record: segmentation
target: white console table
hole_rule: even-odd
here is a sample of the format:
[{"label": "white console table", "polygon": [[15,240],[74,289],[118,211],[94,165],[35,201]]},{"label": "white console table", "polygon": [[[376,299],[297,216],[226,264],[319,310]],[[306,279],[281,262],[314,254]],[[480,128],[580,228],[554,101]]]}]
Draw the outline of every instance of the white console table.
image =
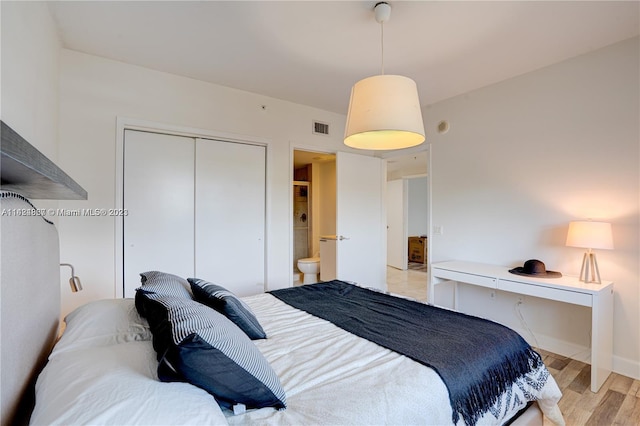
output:
[{"label": "white console table", "polygon": [[613,303],[613,282],[605,281],[601,284],[585,283],[574,277],[564,276],[560,278],[534,278],[508,273],[508,267],[461,261],[449,261],[431,264],[431,282],[428,293],[428,302],[434,303],[435,287],[439,284],[454,280],[454,309],[458,310],[458,282],[478,286],[578,305],[590,307],[592,320],[591,369],[591,391],[597,392],[609,375],[612,369]]}]

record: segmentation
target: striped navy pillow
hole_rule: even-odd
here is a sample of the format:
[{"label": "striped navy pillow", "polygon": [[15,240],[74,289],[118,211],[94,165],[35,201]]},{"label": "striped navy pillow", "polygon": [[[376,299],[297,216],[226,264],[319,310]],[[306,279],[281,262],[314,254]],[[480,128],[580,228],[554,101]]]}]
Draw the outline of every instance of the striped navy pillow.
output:
[{"label": "striped navy pillow", "polygon": [[141,279],[141,286],[136,289],[135,305],[141,316],[146,317],[145,309],[145,305],[140,299],[140,294],[145,293],[152,293],[169,296],[184,298],[191,300],[193,297],[189,284],[185,279],[175,275],[158,271],[149,271],[140,273]]},{"label": "striped navy pillow", "polygon": [[193,299],[193,295],[189,283],[185,279],[175,275],[158,271],[148,271],[140,274],[142,284],[140,288],[146,291],[169,296],[181,297],[189,299]]},{"label": "striped navy pillow", "polygon": [[261,325],[248,305],[247,305],[234,294],[223,287],[197,278],[188,278],[195,300],[217,310],[223,314],[245,332],[250,339],[263,339],[267,337]]},{"label": "striped navy pillow", "polygon": [[144,302],[154,340],[154,345],[159,357],[158,375],[162,381],[186,381],[207,391],[215,397],[221,405],[231,407],[239,403],[251,408],[274,407],[278,409],[286,409],[286,396],[278,377],[267,361],[252,341],[234,324],[220,313],[194,300],[151,293],[139,290],[139,296]]}]

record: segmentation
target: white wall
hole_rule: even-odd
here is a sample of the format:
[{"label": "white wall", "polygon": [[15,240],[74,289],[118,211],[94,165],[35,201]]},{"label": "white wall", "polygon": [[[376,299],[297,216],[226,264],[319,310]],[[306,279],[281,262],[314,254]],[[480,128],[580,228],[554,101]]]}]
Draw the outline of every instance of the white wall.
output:
[{"label": "white wall", "polygon": [[[1,19],[1,63],[0,108],[2,120],[54,163],[58,160],[59,87],[59,58],[61,46],[54,21],[45,2],[8,2],[4,1],[0,3]],[[59,203],[54,200],[31,200],[38,209],[56,209]],[[61,283],[62,294],[69,293],[68,277],[70,271],[66,268],[61,271],[62,278]],[[47,217],[57,223],[57,217]]]},{"label": "white wall", "polygon": [[[121,116],[174,125],[264,138],[269,141],[267,157],[267,283],[270,289],[290,286],[291,238],[290,214],[292,169],[291,163],[292,145],[320,151],[345,150],[340,134],[345,122],[345,116],[245,92],[63,49],[61,56],[60,95],[60,141],[59,164],[89,192],[89,201],[68,201],[60,204],[66,208],[109,208],[115,205],[116,157],[116,117]],[[76,273],[82,278],[85,289],[81,299],[63,298],[63,314],[86,300],[115,297],[115,219],[107,217],[60,217],[61,252],[63,257],[76,266]],[[312,134],[312,119],[328,123],[336,130],[331,137]]]},{"label": "white wall", "polygon": [[408,178],[408,236],[418,236],[427,235],[428,231],[428,219],[429,215],[428,196],[428,182],[427,177],[421,177],[417,178]]},{"label": "white wall", "polygon": [[56,28],[45,2],[1,2],[1,58],[2,62],[1,85],[1,112],[2,120],[51,160],[56,162],[58,153],[58,106],[59,60],[60,44]]},{"label": "white wall", "polygon": [[[426,122],[448,119],[452,126],[445,135],[430,134],[432,161],[432,217],[434,226],[443,226],[443,235],[432,235],[432,262],[457,259],[520,267],[526,259],[537,258],[546,263],[547,269],[560,271],[568,275],[579,275],[583,250],[564,246],[569,220],[590,218],[612,222],[615,250],[599,250],[597,254],[603,279],[615,281],[614,332],[614,370],[640,379],[640,287],[639,208],[640,204],[639,93],[639,40],[635,38],[549,67],[435,104],[425,110]],[[527,297],[522,312],[537,339],[562,347],[568,355],[583,354],[590,343],[589,310]],[[505,321],[519,329],[524,329],[514,313],[514,299],[504,292],[493,302],[483,289],[464,288],[463,308]]]}]

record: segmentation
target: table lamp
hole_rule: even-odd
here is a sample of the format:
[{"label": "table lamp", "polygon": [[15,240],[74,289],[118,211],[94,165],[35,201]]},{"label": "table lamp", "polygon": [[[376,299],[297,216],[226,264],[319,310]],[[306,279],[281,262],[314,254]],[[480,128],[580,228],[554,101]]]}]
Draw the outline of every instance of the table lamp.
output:
[{"label": "table lamp", "polygon": [[590,221],[572,221],[569,225],[566,242],[566,246],[583,248],[587,249],[583,257],[580,280],[587,283],[596,283],[600,284],[601,282],[596,256],[592,249],[614,249],[613,243],[611,225],[610,223]]}]

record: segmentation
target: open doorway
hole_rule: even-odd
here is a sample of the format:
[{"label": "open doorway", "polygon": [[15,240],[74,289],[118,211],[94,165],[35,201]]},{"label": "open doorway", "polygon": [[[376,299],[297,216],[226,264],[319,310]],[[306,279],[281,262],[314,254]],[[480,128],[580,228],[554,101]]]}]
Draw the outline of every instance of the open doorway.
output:
[{"label": "open doorway", "polygon": [[[338,279],[386,291],[385,260],[385,230],[386,220],[383,207],[386,164],[384,160],[378,157],[339,151],[333,154],[314,151],[311,164],[311,215],[312,237],[311,246],[315,252],[316,243],[320,248],[319,277],[320,281],[328,281]],[[304,148],[293,148],[292,153],[292,165],[295,169],[295,158],[302,159],[306,152]],[[292,277],[292,285],[295,285],[293,274],[294,268],[300,269],[293,259],[293,231],[291,235]],[[295,222],[291,216],[292,231]],[[292,196],[294,175],[292,172]],[[291,202],[291,214],[295,213]],[[326,157],[335,155],[335,159]]]},{"label": "open doorway", "polygon": [[387,159],[387,283],[389,291],[421,300],[426,300],[427,284],[428,280],[430,209],[429,201],[428,150]]},{"label": "open doorway", "polygon": [[326,271],[330,266],[328,257],[320,266],[321,237],[336,234],[336,155],[332,153],[315,152],[295,149],[293,153],[292,212],[293,216],[292,262],[293,268],[293,285],[320,281],[321,267]]}]

